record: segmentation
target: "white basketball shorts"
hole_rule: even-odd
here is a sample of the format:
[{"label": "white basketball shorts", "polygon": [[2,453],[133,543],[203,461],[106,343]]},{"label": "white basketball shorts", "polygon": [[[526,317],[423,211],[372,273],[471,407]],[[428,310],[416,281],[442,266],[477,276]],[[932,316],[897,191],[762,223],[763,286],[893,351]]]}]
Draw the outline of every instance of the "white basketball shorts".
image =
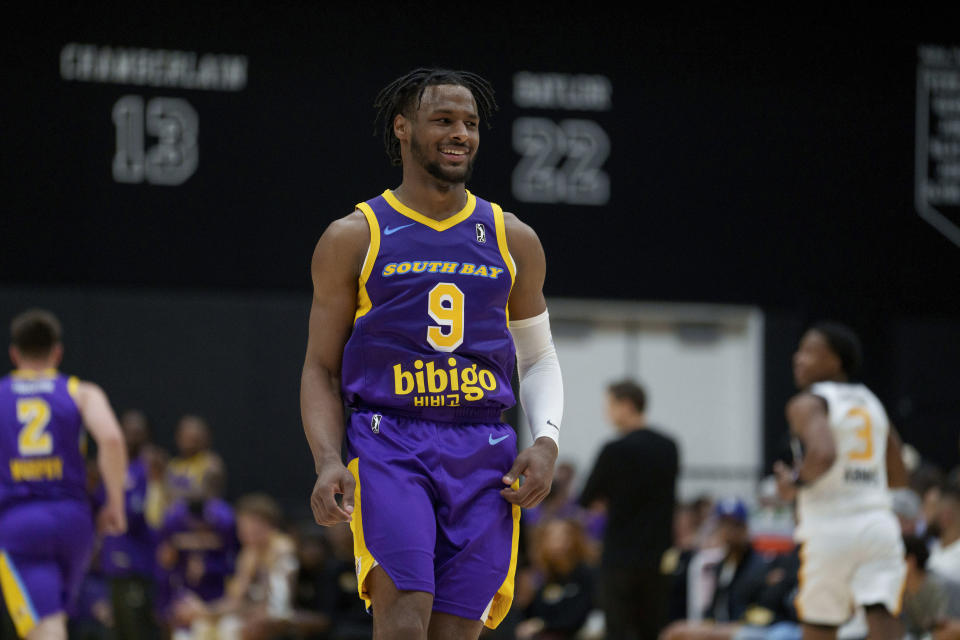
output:
[{"label": "white basketball shorts", "polygon": [[839,626],[848,620],[858,606],[880,604],[896,617],[900,611],[906,572],[903,545],[898,521],[889,510],[877,510],[840,517],[824,518],[802,523],[797,532],[797,539],[800,544],[799,588],[795,603],[799,619],[808,624]]}]

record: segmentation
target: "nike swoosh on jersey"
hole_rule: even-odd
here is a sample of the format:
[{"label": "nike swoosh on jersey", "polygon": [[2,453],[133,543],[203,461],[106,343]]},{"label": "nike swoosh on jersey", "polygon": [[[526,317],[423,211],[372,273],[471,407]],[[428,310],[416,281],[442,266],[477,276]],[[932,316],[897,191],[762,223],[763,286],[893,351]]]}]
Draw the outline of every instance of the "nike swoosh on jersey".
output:
[{"label": "nike swoosh on jersey", "polygon": [[559,427],[553,423],[552,422],[552,421],[548,419],[546,422],[548,424],[559,430]]},{"label": "nike swoosh on jersey", "polygon": [[416,223],[411,223],[404,225],[391,228],[388,224],[384,229],[384,235],[391,235],[398,231],[414,225]]},{"label": "nike swoosh on jersey", "polygon": [[502,436],[498,438],[494,438],[492,434],[490,434],[488,440],[489,444],[491,445],[495,445],[509,437],[509,434]]}]

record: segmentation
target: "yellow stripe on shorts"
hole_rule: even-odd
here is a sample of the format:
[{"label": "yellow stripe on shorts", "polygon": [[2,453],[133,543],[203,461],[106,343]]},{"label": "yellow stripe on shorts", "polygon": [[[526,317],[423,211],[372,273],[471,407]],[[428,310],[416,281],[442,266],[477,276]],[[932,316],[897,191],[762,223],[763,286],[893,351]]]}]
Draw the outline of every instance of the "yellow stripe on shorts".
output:
[{"label": "yellow stripe on shorts", "polygon": [[26,638],[37,624],[37,617],[32,603],[26,590],[21,581],[14,564],[5,551],[0,551],[0,586],[7,609],[10,614],[17,632],[21,638]]},{"label": "yellow stripe on shorts", "polygon": [[[520,529],[521,509],[518,505],[512,505],[513,530],[511,548],[511,558],[507,576],[495,595],[491,604],[489,613],[484,623],[488,628],[495,629],[510,611],[514,595],[516,569],[517,565]],[[511,486],[515,490],[519,489],[519,479]]]},{"label": "yellow stripe on shorts", "polygon": [[377,562],[365,544],[362,521],[361,504],[361,487],[359,475],[359,458],[355,458],[348,463],[348,469],[354,477],[355,482],[354,509],[350,524],[353,533],[355,562],[358,584],[358,593],[369,612],[371,605],[371,599],[366,583],[367,578]]}]

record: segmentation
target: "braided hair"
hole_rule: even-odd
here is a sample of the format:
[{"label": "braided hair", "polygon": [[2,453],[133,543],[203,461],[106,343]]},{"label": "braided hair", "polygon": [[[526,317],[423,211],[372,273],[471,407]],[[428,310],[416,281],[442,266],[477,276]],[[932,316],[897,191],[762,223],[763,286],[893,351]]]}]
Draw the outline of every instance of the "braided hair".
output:
[{"label": "braided hair", "polygon": [[487,80],[472,72],[422,67],[413,70],[391,82],[379,92],[374,102],[374,107],[377,111],[374,135],[381,134],[386,152],[393,165],[397,166],[401,165],[400,143],[393,132],[393,122],[396,115],[409,113],[411,108],[418,110],[426,87],[445,84],[464,86],[471,92],[479,110],[480,120],[486,122],[489,128],[489,118],[498,107],[495,101],[493,88]]}]

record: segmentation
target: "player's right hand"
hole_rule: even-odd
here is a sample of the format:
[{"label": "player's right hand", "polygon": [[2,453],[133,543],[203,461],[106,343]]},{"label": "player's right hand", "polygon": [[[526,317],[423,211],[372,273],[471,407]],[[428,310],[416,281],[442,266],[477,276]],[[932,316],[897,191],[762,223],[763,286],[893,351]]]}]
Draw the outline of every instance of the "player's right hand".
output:
[{"label": "player's right hand", "polygon": [[101,509],[97,517],[97,529],[100,534],[107,535],[120,535],[126,532],[127,528],[127,524],[124,503],[119,503],[115,504],[108,501]]},{"label": "player's right hand", "polygon": [[777,484],[778,494],[782,501],[789,502],[795,500],[797,492],[797,488],[795,482],[794,469],[781,461],[775,461],[773,469]]},{"label": "player's right hand", "polygon": [[[353,476],[340,460],[332,460],[323,464],[318,475],[311,497],[311,505],[315,520],[319,525],[328,526],[351,521],[354,505],[355,480]],[[337,504],[336,498],[338,494],[343,496],[341,506]]]}]

